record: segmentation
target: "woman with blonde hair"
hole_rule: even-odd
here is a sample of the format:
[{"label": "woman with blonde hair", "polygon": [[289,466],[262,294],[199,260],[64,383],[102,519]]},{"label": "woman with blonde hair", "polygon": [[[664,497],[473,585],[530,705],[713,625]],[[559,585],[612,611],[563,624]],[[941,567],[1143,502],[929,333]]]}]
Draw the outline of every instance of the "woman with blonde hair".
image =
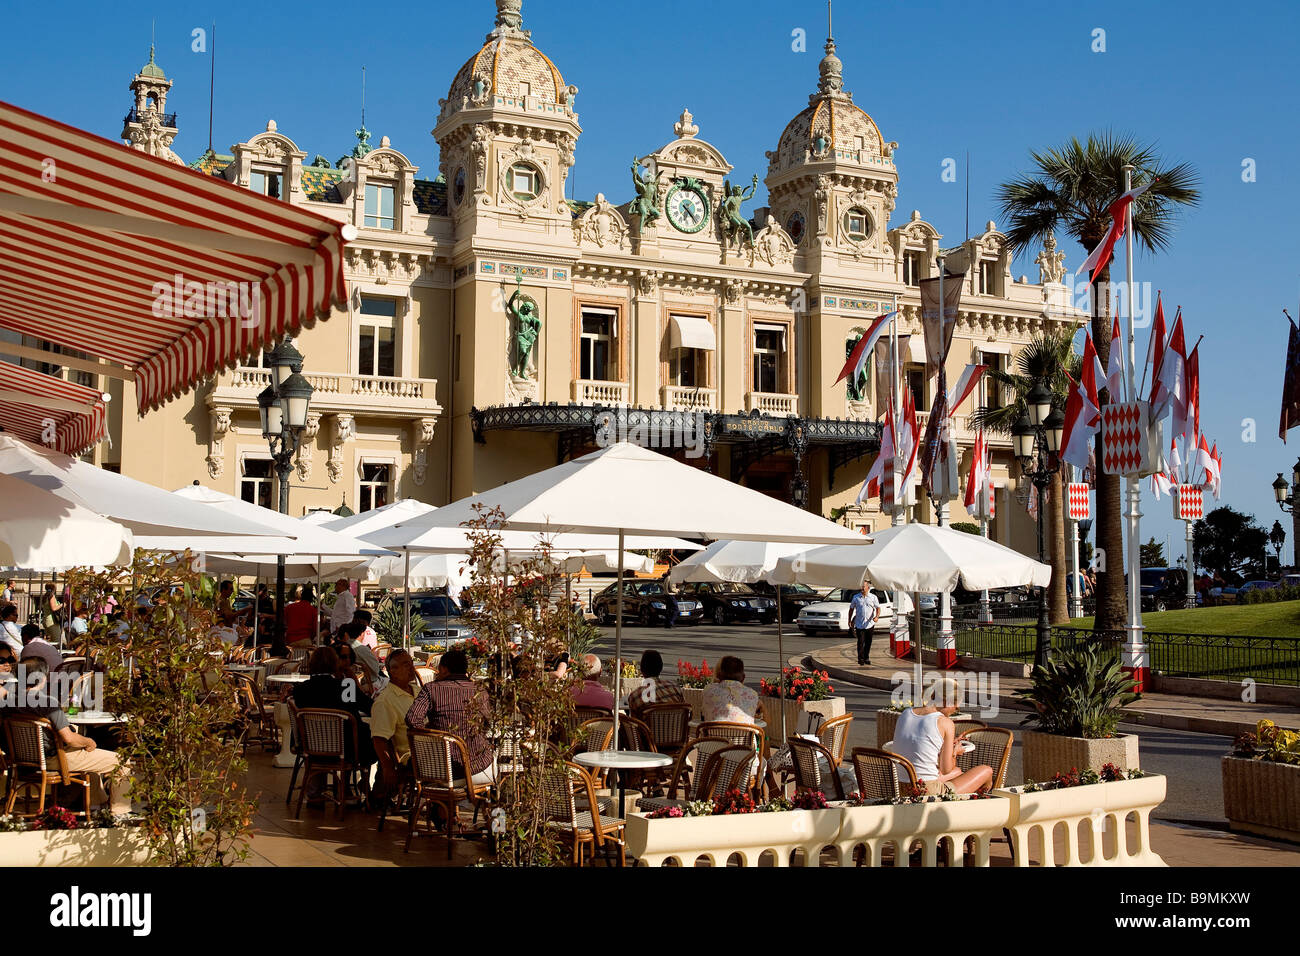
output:
[{"label": "woman with blonde hair", "polygon": [[892,751],[911,761],[920,781],[931,794],[940,794],[948,787],[957,793],[973,793],[990,789],[994,771],[988,765],[980,765],[965,771],[960,770],[957,762],[964,749],[950,718],[961,706],[961,687],[953,678],[941,678],[927,696],[932,702],[901,712],[895,732]]}]

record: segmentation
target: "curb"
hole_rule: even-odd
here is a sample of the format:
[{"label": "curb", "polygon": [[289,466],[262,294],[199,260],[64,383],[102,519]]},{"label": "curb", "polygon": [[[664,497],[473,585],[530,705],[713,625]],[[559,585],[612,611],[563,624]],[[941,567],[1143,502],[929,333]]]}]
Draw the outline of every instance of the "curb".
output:
[{"label": "curb", "polygon": [[[1231,738],[1255,730],[1255,723],[1221,718],[1205,717],[1190,717],[1131,707],[1125,709],[1125,716],[1120,723],[1133,724]],[[805,665],[826,671],[835,680],[872,688],[890,690],[893,686],[889,679],[860,674],[854,671],[828,663],[816,654],[807,654],[804,658]],[[1010,710],[1029,711],[1029,706],[1017,698],[999,694],[999,707]]]}]

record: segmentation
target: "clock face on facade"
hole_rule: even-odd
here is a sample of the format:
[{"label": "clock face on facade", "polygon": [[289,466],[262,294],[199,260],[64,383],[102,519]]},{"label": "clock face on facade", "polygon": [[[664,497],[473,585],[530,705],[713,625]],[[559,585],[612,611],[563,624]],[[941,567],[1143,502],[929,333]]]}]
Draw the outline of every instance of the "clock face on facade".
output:
[{"label": "clock face on facade", "polygon": [[677,230],[687,233],[695,233],[701,231],[709,220],[710,208],[707,196],[696,188],[678,183],[671,187],[666,198],[666,210],[669,221]]}]

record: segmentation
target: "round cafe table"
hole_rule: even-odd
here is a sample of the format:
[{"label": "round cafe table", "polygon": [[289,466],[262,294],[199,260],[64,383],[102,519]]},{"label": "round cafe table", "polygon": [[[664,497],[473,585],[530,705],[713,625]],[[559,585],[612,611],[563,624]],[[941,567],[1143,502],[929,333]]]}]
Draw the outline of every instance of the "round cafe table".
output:
[{"label": "round cafe table", "polygon": [[[272,765],[277,768],[287,769],[293,767],[296,759],[291,750],[291,728],[288,707],[282,702],[277,701],[274,705],[273,712],[274,719],[281,732],[281,749],[272,760]],[[266,677],[266,684],[296,685],[310,680],[309,675],[293,673],[291,674],[274,674]]]},{"label": "round cafe table", "polygon": [[[594,767],[619,771],[628,770],[661,768],[671,766],[675,759],[669,755],[652,752],[610,750],[612,751],[591,751],[578,754],[573,758],[575,762],[584,767]],[[619,818],[625,817],[625,789],[622,776],[619,777]]]},{"label": "round cafe table", "polygon": [[293,684],[303,683],[310,679],[309,675],[293,673],[291,674],[281,674],[269,675],[266,679],[266,683]]},{"label": "round cafe table", "polygon": [[81,711],[74,715],[67,715],[69,723],[80,726],[107,726],[125,723],[126,717],[101,711]]}]

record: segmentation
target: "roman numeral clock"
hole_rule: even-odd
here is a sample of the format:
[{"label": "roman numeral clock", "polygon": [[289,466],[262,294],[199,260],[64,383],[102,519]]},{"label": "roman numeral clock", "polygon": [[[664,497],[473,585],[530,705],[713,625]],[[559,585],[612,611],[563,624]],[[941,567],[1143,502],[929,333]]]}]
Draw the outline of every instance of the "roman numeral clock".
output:
[{"label": "roman numeral clock", "polygon": [[700,232],[708,223],[711,211],[706,189],[698,180],[689,177],[685,177],[675,181],[668,191],[665,203],[668,221],[680,232],[691,234]]}]

